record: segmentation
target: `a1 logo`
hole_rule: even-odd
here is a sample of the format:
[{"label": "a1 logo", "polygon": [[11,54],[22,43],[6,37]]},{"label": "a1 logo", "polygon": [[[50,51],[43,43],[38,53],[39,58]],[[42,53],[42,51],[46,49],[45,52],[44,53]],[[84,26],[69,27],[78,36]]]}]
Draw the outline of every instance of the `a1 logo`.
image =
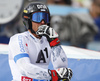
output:
[{"label": "a1 logo", "polygon": [[[42,60],[42,63],[46,63],[46,58],[48,58],[48,49],[46,48],[42,51],[41,49],[38,55],[38,57],[36,63],[40,63]],[[43,52],[44,51],[45,51],[46,57],[45,56]]]}]

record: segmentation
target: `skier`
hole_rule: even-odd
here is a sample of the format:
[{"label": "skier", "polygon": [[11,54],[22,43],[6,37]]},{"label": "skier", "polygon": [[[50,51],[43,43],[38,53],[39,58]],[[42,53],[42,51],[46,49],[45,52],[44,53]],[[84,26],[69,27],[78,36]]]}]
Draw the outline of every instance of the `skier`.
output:
[{"label": "skier", "polygon": [[[72,71],[71,69],[67,67],[67,59],[66,55],[63,50],[60,44],[60,40],[58,39],[58,35],[52,27],[49,27],[50,21],[50,14],[49,10],[47,6],[41,3],[34,3],[32,2],[25,8],[22,15],[23,21],[24,24],[27,30],[28,31],[22,32],[24,33],[19,33],[15,35],[10,38],[9,47],[9,63],[13,77],[13,80],[11,81],[48,81],[46,80],[57,81],[62,80],[66,81],[70,81],[70,80],[72,76]],[[48,66],[51,60],[52,63],[54,68],[54,70],[52,70],[48,69]]]}]

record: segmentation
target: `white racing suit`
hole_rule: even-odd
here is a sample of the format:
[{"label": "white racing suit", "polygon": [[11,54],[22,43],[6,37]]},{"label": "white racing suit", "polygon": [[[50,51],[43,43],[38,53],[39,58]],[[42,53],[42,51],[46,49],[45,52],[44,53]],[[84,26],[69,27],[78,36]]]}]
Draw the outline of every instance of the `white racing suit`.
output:
[{"label": "white racing suit", "polygon": [[31,32],[25,31],[27,32],[20,33],[15,35],[10,38],[9,47],[9,64],[10,66],[13,79],[12,81],[46,81],[51,79],[51,77],[48,72],[48,66],[50,62],[51,61],[53,65],[54,69],[60,68],[63,67],[67,68],[67,58],[63,50],[60,45],[58,46],[53,47],[51,48],[48,41],[47,42],[47,38],[43,36],[42,37],[41,39],[36,38],[35,36],[30,33]]}]

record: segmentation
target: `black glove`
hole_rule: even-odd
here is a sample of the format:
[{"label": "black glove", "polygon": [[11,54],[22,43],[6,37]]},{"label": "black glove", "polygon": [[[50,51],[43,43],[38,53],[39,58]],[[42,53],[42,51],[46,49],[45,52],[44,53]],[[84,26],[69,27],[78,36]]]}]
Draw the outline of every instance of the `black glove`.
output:
[{"label": "black glove", "polygon": [[58,38],[58,34],[56,33],[54,29],[46,25],[41,25],[40,27],[39,25],[37,32],[35,33],[39,36],[46,36],[48,41],[49,42],[51,47],[58,45],[60,42]]},{"label": "black glove", "polygon": [[72,77],[73,74],[71,69],[69,68],[60,68],[56,70],[49,70],[49,74],[51,75],[52,79],[51,81],[60,81],[58,80],[66,81],[70,81]]}]

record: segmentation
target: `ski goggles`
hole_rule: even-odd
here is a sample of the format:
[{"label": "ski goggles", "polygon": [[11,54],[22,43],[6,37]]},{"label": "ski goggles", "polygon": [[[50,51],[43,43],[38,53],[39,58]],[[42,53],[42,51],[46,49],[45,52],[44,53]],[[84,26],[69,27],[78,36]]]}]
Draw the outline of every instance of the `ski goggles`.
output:
[{"label": "ski goggles", "polygon": [[32,21],[39,23],[43,20],[46,22],[44,23],[49,23],[49,13],[43,12],[35,12],[37,13],[33,13],[32,16]]}]

